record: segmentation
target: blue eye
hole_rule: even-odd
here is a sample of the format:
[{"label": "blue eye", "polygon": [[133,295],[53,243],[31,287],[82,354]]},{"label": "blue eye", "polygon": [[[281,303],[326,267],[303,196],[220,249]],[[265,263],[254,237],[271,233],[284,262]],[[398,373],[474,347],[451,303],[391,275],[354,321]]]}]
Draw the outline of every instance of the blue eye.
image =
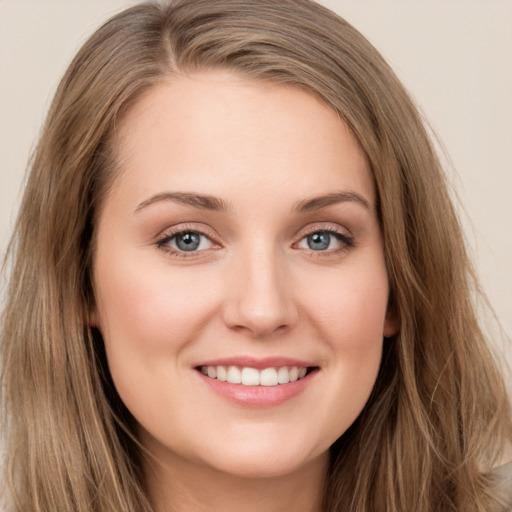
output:
[{"label": "blue eye", "polygon": [[302,249],[307,249],[318,252],[325,251],[332,251],[343,248],[352,247],[353,245],[353,240],[350,236],[334,231],[320,230],[311,233],[303,237],[298,244],[298,247]]},{"label": "blue eye", "polygon": [[308,247],[313,250],[317,250],[320,251],[328,249],[331,243],[331,234],[324,232],[318,232],[307,236],[306,238]]},{"label": "blue eye", "polygon": [[158,243],[159,247],[164,248],[178,252],[186,252],[190,253],[212,248],[213,242],[205,235],[201,233],[193,231],[181,231],[165,238]]},{"label": "blue eye", "polygon": [[201,241],[201,235],[197,233],[191,232],[187,232],[178,234],[174,237],[175,243],[178,249],[185,251],[194,251],[198,249],[200,245]]}]

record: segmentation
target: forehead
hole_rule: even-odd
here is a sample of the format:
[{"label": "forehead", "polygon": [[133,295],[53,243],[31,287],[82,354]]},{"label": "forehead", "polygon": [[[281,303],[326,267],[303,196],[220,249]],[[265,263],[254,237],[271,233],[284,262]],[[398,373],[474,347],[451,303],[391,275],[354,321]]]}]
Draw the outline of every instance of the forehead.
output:
[{"label": "forehead", "polygon": [[140,196],[159,189],[170,188],[184,191],[191,190],[222,196],[227,190],[250,188],[265,192],[277,198],[284,189],[302,196],[307,188],[311,195],[324,193],[334,188],[355,189],[365,193],[370,204],[376,203],[373,179],[366,157],[354,136],[335,111],[313,95],[297,87],[247,79],[232,73],[217,71],[173,76],[149,89],[126,114],[121,121],[114,142],[117,147],[119,176],[117,181],[124,190]]}]

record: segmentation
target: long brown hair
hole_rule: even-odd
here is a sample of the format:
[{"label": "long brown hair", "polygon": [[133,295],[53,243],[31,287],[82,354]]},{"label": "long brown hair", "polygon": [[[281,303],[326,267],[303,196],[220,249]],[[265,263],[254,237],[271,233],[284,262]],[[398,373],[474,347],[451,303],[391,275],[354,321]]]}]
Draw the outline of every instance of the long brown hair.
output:
[{"label": "long brown hair", "polygon": [[112,17],[83,45],[60,83],[31,163],[31,170],[9,252],[11,271],[1,335],[2,389],[6,451],[6,475],[12,511],[140,512],[152,510],[145,494],[132,418],[120,401],[110,379],[100,335],[87,327],[88,312],[94,299],[90,273],[96,217],[108,188],[115,181],[116,149],[112,143],[121,115],[151,86],[176,72],[224,68],[251,78],[300,87],[328,103],[352,130],[370,160],[378,193],[378,204],[391,290],[391,304],[400,320],[400,334],[384,341],[384,356],[373,394],[359,418],[331,449],[331,466],[325,492],[324,510],[368,512],[490,511],[503,505],[489,472],[512,437],[510,408],[504,384],[477,322],[472,297],[478,290],[441,168],[419,114],[396,76],[369,42],[350,25],[325,8],[307,0],[196,0],[141,4]]}]

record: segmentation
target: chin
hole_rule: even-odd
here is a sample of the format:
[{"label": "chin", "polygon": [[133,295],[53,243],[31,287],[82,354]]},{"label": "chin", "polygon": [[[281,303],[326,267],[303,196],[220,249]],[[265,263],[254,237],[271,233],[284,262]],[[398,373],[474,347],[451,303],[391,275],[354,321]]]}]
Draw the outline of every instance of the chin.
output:
[{"label": "chin", "polygon": [[205,461],[211,468],[236,477],[253,479],[276,478],[289,475],[310,465],[319,464],[329,460],[328,449],[313,452],[305,450],[303,444],[287,443],[282,442],[271,445],[270,443],[252,443],[241,445],[232,445],[226,450],[225,448],[217,453],[210,451]]}]

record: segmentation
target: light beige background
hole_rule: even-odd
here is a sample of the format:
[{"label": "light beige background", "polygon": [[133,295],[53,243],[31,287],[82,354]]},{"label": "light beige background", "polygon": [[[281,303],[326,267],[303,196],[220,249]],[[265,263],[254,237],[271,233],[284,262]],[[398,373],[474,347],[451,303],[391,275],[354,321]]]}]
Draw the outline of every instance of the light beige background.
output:
[{"label": "light beige background", "polygon": [[[324,4],[335,10],[362,31],[386,57],[408,88],[446,148],[451,158],[450,179],[464,206],[463,220],[474,259],[485,289],[509,339],[512,334],[512,1],[503,0],[323,0]],[[123,0],[0,0],[0,249],[3,253],[14,218],[28,155],[33,147],[46,110],[59,78],[78,47],[99,23],[118,10],[138,2]],[[512,360],[510,346],[504,353]]]}]

